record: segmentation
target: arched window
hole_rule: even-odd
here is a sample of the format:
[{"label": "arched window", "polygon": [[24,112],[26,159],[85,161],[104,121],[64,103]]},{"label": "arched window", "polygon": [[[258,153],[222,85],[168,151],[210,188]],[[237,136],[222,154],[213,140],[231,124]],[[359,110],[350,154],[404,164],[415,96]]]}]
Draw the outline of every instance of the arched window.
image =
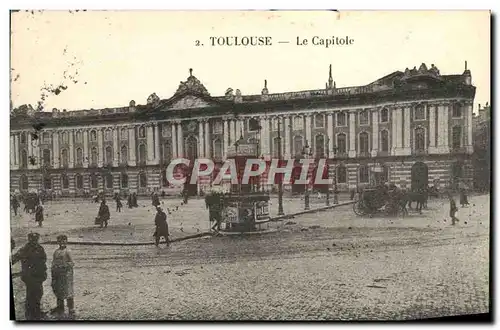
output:
[{"label": "arched window", "polygon": [[145,162],[146,164],[146,146],[144,144],[140,144],[139,147],[139,162],[144,164]]},{"label": "arched window", "polygon": [[25,144],[26,142],[26,134],[25,132],[21,132],[20,137],[20,142],[21,144]]},{"label": "arched window", "polygon": [[43,181],[44,183],[44,189],[52,189],[52,181],[50,177],[51,176],[45,176]]},{"label": "arched window", "polygon": [[139,174],[139,187],[142,188],[146,188],[147,186],[147,178],[146,173],[142,172],[140,173]]},{"label": "arched window", "polygon": [[425,120],[426,116],[425,111],[425,106],[420,104],[415,107],[414,114],[414,119],[417,120]]},{"label": "arched window", "polygon": [[22,149],[21,152],[20,163],[20,167],[22,168],[26,168],[28,165],[28,158],[27,151],[24,149]]},{"label": "arched window", "polygon": [[337,168],[337,182],[340,183],[347,183],[347,170],[345,166],[343,165],[339,165]]},{"label": "arched window", "polygon": [[82,148],[77,148],[76,151],[76,162],[78,166],[82,166],[83,164],[83,152]]},{"label": "arched window", "polygon": [[347,124],[346,117],[346,113],[344,112],[341,112],[337,113],[337,126],[346,126]]},{"label": "arched window", "polygon": [[91,174],[90,177],[90,182],[91,188],[96,189],[98,186],[98,179],[96,175],[95,174]]},{"label": "arched window", "polygon": [[19,183],[20,190],[21,190],[25,191],[29,189],[29,186],[28,177],[24,174],[20,176]]},{"label": "arched window", "polygon": [[109,173],[108,173],[105,178],[106,184],[106,188],[111,189],[113,188],[113,175]]},{"label": "arched window", "polygon": [[128,175],[126,173],[122,173],[121,176],[121,187],[124,188],[128,188]]},{"label": "arched window", "polygon": [[82,175],[78,174],[75,175],[76,187],[78,189],[83,189],[83,179]]},{"label": "arched window", "polygon": [[415,130],[415,151],[420,152],[421,152],[425,151],[426,147],[425,138],[425,129],[421,127],[417,127]]},{"label": "arched window", "polygon": [[380,134],[380,148],[382,152],[388,152],[389,150],[389,134],[387,130],[382,130]]},{"label": "arched window", "polygon": [[75,139],[77,143],[82,143],[82,133],[81,131],[77,131],[75,135]]},{"label": "arched window", "polygon": [[93,166],[97,166],[98,160],[98,152],[97,147],[93,147],[91,150],[91,163]]},{"label": "arched window", "polygon": [[128,140],[128,129],[126,128],[122,128],[120,132],[120,140]]},{"label": "arched window", "polygon": [[221,140],[220,139],[216,139],[215,141],[214,139],[214,154],[215,158],[219,159],[222,158],[223,150],[223,145]]},{"label": "arched window", "polygon": [[50,166],[51,162],[51,153],[49,149],[44,149],[43,152],[43,160],[44,166]]},{"label": "arched window", "polygon": [[461,104],[457,103],[455,103],[454,105],[453,103],[452,113],[452,117],[459,118],[463,117],[462,116],[462,108]]},{"label": "arched window", "polygon": [[369,181],[369,174],[368,167],[364,165],[361,165],[359,168],[358,173],[359,171],[359,182],[362,183],[368,183]]},{"label": "arched window", "polygon": [[457,149],[461,147],[461,144],[462,130],[460,126],[454,126],[452,129],[452,145],[453,149]]},{"label": "arched window", "polygon": [[296,155],[301,155],[301,154],[303,150],[303,140],[302,136],[295,136],[294,139],[294,151]]},{"label": "arched window", "polygon": [[303,127],[303,118],[300,116],[295,116],[293,120],[293,129],[295,130],[302,129]]},{"label": "arched window", "polygon": [[337,153],[340,154],[344,154],[347,152],[346,135],[347,134],[341,133],[337,135]]},{"label": "arched window", "polygon": [[66,174],[62,174],[61,177],[61,181],[62,189],[68,189],[69,187],[69,180],[67,175]]},{"label": "arched window", "polygon": [[61,136],[61,139],[63,144],[67,144],[69,140],[68,139],[68,132],[63,132]]},{"label": "arched window", "polygon": [[104,135],[104,140],[107,141],[112,141],[112,130],[108,128],[108,129],[105,130]]},{"label": "arched window", "polygon": [[248,122],[248,130],[251,131],[258,131],[260,128],[260,124],[258,120],[254,118],[250,118]]},{"label": "arched window", "polygon": [[321,134],[319,134],[315,136],[315,151],[316,157],[324,157],[325,153],[325,140],[323,135]]},{"label": "arched window", "polygon": [[139,126],[139,138],[145,138],[146,136],[146,134],[145,127],[141,126],[140,128]]},{"label": "arched window", "polygon": [[361,154],[365,154],[369,152],[369,137],[368,133],[365,132],[361,132],[359,135],[359,151]]},{"label": "arched window", "polygon": [[113,161],[113,151],[111,146],[107,146],[105,149],[105,156],[106,160],[105,161],[107,165],[111,165]]},{"label": "arched window", "polygon": [[364,110],[359,113],[359,124],[362,125],[368,125],[369,123],[369,112],[366,110]]},{"label": "arched window", "polygon": [[61,162],[63,167],[68,167],[68,153],[67,149],[63,149],[62,151],[61,149]]},{"label": "arched window", "polygon": [[90,133],[90,141],[92,142],[96,142],[97,140],[97,132],[94,130],[93,129]]},{"label": "arched window", "polygon": [[121,148],[120,155],[120,161],[122,165],[124,165],[128,163],[128,150],[127,146],[123,145]]},{"label": "arched window", "polygon": [[319,114],[315,115],[315,128],[324,128],[324,115],[322,114]]},{"label": "arched window", "polygon": [[198,152],[198,140],[192,135],[188,137],[185,142],[186,147],[185,150],[185,155],[186,155],[188,159],[193,160],[197,158]]},{"label": "arched window", "polygon": [[385,109],[382,109],[381,114],[381,122],[383,122],[384,123],[389,121],[389,112],[387,108],[383,108]]}]

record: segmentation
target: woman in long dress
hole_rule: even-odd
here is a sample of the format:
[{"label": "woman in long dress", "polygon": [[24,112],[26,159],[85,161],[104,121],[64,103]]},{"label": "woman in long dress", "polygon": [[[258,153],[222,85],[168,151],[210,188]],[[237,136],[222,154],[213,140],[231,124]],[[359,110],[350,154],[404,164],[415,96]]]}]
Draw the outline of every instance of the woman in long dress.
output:
[{"label": "woman in long dress", "polygon": [[73,260],[70,253],[66,247],[67,241],[67,235],[59,235],[57,238],[59,248],[55,250],[52,262],[52,288],[57,300],[57,307],[52,311],[58,314],[63,314],[65,309],[64,301],[66,299],[70,317],[74,315],[73,284],[73,266],[74,268]]}]

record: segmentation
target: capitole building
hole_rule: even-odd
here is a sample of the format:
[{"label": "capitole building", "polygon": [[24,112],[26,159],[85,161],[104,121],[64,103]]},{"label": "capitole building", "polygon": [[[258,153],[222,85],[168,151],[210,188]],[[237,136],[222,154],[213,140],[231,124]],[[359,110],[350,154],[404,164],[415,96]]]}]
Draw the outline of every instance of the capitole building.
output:
[{"label": "capitole building", "polygon": [[[260,95],[245,95],[239,90],[228,89],[223,96],[212,96],[190,69],[188,79],[181,83],[173,96],[162,100],[155,94],[149,95],[145,105],[132,101],[125,107],[87,110],[40,112],[27,105],[11,111],[10,122],[10,191],[44,190],[63,196],[72,196],[103,191],[109,195],[116,192],[145,194],[173,190],[165,174],[166,166],[175,158],[211,158],[219,166],[225,160],[228,149],[238,141],[256,144],[261,158],[267,161],[277,157],[280,143],[283,159],[298,159],[304,157],[328,159],[330,175],[340,192],[371,184],[373,168],[381,168],[385,180],[407,189],[424,184],[434,184],[441,188],[457,182],[460,178],[470,182],[473,177],[470,156],[473,152],[472,130],[473,106],[475,87],[471,85],[471,72],[466,67],[462,74],[441,75],[437,67],[423,64],[418,68],[396,71],[364,86],[338,87],[332,76],[332,67],[325,87],[313,90],[271,93],[265,81]],[[196,189],[207,191],[213,176],[199,181]],[[34,125],[44,127],[35,134]],[[262,189],[271,190],[274,185],[264,185]],[[278,126],[280,130],[281,143],[278,140]]]}]

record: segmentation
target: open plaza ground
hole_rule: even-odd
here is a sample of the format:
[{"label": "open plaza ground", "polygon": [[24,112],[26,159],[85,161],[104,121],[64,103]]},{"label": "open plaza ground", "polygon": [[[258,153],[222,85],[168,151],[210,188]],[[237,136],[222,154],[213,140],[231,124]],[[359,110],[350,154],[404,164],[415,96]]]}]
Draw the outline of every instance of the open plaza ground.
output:
[{"label": "open plaza ground", "polygon": [[[461,221],[453,227],[448,216],[449,205],[446,200],[432,199],[422,215],[415,213],[403,218],[376,216],[372,218],[355,216],[349,204],[321,212],[306,214],[270,224],[268,234],[207,237],[176,242],[169,246],[68,246],[75,261],[75,292],[76,318],[80,320],[152,320],[156,319],[193,320],[376,320],[411,319],[489,312],[489,258],[490,236],[489,195],[470,196],[470,207],[459,208],[457,216]],[[102,229],[92,225],[99,206],[88,201],[51,202],[45,206],[46,220],[43,228],[37,228],[30,215],[22,214],[11,219],[12,235],[19,248],[30,230],[40,232],[43,241],[51,240],[59,233],[67,233],[70,241],[123,242],[152,242],[154,210],[149,200],[139,200],[139,208],[114,213],[114,203],[110,202],[111,220],[108,228]],[[172,210],[168,217],[172,239],[209,230],[208,213],[203,199],[193,199],[185,206],[177,199],[164,199],[163,208]],[[16,275],[13,281],[17,319],[24,318],[24,285]],[[304,201],[299,198],[284,198],[284,210],[288,214],[304,210]],[[44,284],[43,310],[55,307],[55,299],[50,289],[50,276]],[[326,201],[313,197],[310,208],[323,207]],[[50,264],[55,245],[44,244]],[[271,215],[277,212],[277,198],[272,198]],[[13,273],[20,272],[20,264],[15,264]],[[340,202],[348,202],[348,196],[341,196]]]}]

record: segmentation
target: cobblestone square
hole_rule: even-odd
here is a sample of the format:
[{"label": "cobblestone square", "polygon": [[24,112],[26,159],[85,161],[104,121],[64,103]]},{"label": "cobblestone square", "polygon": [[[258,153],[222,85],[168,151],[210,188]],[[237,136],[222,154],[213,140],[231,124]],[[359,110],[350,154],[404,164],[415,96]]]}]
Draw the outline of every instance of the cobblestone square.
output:
[{"label": "cobblestone square", "polygon": [[[70,246],[75,262],[75,285],[77,316],[79,320],[120,319],[154,320],[159,319],[187,320],[376,320],[411,319],[489,312],[489,196],[473,196],[469,208],[461,208],[458,215],[461,223],[452,227],[446,216],[448,204],[443,200],[432,200],[423,215],[412,214],[404,218],[365,218],[354,216],[351,204],[318,213],[301,215],[275,224],[277,231],[262,235],[210,237],[188,240],[157,248],[153,246]],[[126,234],[123,223],[112,222],[108,235],[95,237],[73,223],[58,213],[61,228],[53,228],[50,219],[42,229],[50,236],[61,230],[90,238],[112,240]],[[183,212],[183,223],[207,223],[198,216],[203,207],[201,200],[191,200]],[[146,206],[130,211],[135,213],[131,220],[149,230],[153,216]],[[24,285],[16,276],[13,281],[17,316],[23,318]],[[43,308],[47,310],[55,306],[48,277],[44,285]],[[177,238],[182,234],[179,220],[173,215],[169,220]],[[55,245],[44,245],[50,262]],[[19,233],[28,229],[22,226],[13,231]],[[75,204],[82,208],[88,208],[87,204]],[[19,271],[19,265],[15,265],[13,271]]]}]

